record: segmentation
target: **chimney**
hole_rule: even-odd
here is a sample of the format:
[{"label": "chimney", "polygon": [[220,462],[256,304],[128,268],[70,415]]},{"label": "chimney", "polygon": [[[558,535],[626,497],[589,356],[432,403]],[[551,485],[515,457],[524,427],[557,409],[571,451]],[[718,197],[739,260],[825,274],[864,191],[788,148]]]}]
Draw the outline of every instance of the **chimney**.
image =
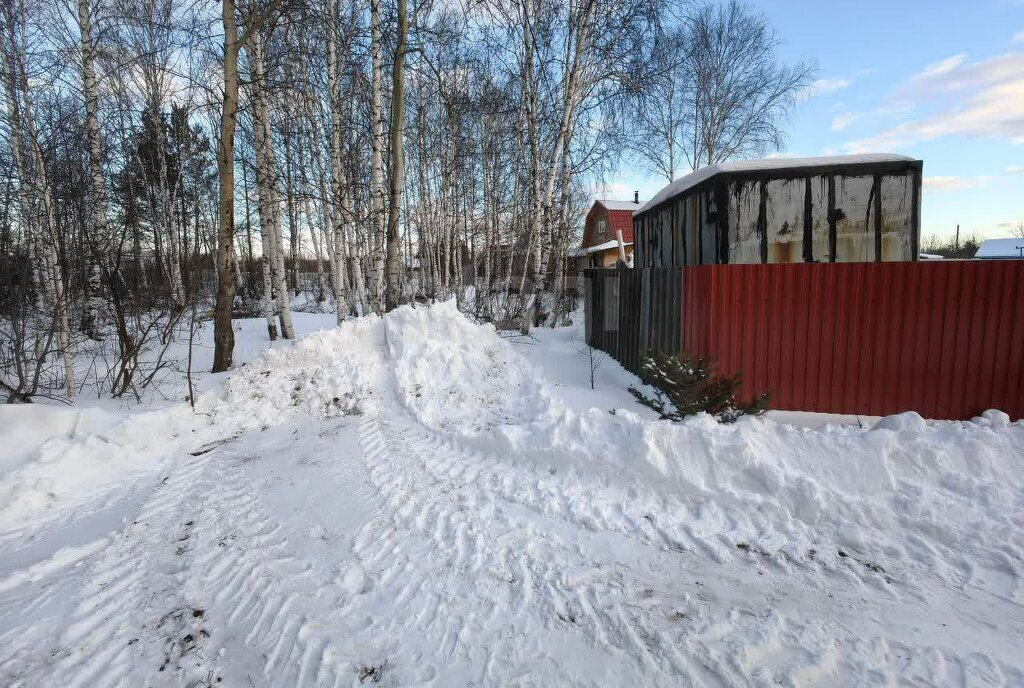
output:
[{"label": "chimney", "polygon": [[638,190],[634,190],[634,204],[639,204],[639,194]]}]

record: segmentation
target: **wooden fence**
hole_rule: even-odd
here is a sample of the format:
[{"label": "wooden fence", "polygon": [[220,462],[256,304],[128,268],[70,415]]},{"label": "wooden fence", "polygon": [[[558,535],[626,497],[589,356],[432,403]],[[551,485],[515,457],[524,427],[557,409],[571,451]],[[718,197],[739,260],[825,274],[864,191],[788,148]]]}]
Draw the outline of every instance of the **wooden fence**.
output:
[{"label": "wooden fence", "polygon": [[586,333],[588,344],[608,352],[630,371],[638,372],[642,353],[651,349],[666,351],[680,351],[682,328],[683,267],[642,269],[588,269],[584,271],[586,315]]},{"label": "wooden fence", "polygon": [[770,390],[773,408],[827,412],[884,415],[912,409],[930,418],[968,418],[987,408],[1000,408],[1015,418],[1024,417],[1024,261],[937,261],[892,263],[727,265],[587,271],[585,275],[588,343],[610,354],[635,373],[643,351],[654,348],[687,356],[713,357],[722,373],[742,373],[744,396]]}]

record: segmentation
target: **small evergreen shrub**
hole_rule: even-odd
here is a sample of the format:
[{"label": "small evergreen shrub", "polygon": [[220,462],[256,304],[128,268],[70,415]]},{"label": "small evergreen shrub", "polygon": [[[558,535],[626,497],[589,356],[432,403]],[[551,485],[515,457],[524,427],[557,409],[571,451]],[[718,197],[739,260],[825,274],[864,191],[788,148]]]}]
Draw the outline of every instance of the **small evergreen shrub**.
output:
[{"label": "small evergreen shrub", "polygon": [[654,396],[650,397],[636,387],[630,387],[629,392],[642,404],[658,412],[661,418],[678,422],[689,416],[705,411],[722,423],[733,423],[742,415],[760,416],[768,409],[769,393],[764,393],[747,403],[739,402],[736,397],[741,384],[741,375],[725,376],[716,374],[714,362],[700,358],[682,359],[653,349],[642,356],[641,378],[656,389]]}]

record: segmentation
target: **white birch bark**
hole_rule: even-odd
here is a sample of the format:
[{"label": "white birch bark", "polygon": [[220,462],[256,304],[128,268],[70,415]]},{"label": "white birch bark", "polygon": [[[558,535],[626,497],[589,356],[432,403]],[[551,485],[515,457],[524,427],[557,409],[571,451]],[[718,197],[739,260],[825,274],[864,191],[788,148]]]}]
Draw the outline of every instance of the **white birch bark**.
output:
[{"label": "white birch bark", "polygon": [[405,173],[404,166],[403,136],[404,116],[404,67],[406,55],[408,33],[407,0],[397,0],[397,32],[392,75],[392,103],[390,127],[390,153],[391,163],[390,198],[386,246],[386,309],[391,310],[397,307],[401,299],[400,251],[399,224]]},{"label": "white birch bark", "polygon": [[340,324],[349,313],[347,266],[347,257],[344,230],[343,205],[341,198],[343,183],[343,177],[341,156],[342,138],[342,114],[339,89],[340,84],[337,43],[338,19],[336,0],[328,0],[327,55],[329,101],[331,110],[332,128],[330,143],[333,241],[331,247],[332,251],[333,279],[336,304],[336,320]]},{"label": "white birch bark", "polygon": [[[552,240],[551,219],[554,187],[560,172],[560,164],[566,139],[569,135],[579,101],[583,61],[589,46],[590,33],[596,9],[596,0],[584,0],[585,5],[578,21],[574,3],[569,5],[566,19],[569,33],[565,52],[571,53],[571,60],[565,60],[570,66],[563,80],[561,121],[553,148],[545,185],[541,196],[538,155],[532,156],[538,165],[534,172],[535,179],[534,188],[536,196],[534,204],[535,215],[533,226],[538,242],[534,268],[532,289],[535,295],[525,310],[521,330],[527,334],[532,325],[540,305],[539,301],[545,291]],[[536,107],[534,102],[531,111],[531,148],[537,144],[536,121]],[[531,92],[531,98],[537,98],[534,88]]]},{"label": "white birch bark", "polygon": [[101,264],[104,259],[103,252],[108,236],[105,187],[102,165],[102,149],[98,117],[98,106],[99,102],[94,63],[95,47],[92,36],[92,21],[89,0],[78,0],[78,19],[80,34],[80,46],[87,133],[89,146],[90,197],[89,204],[91,229],[87,240],[89,250],[82,329],[91,339],[100,339],[99,322],[101,302]]},{"label": "white birch bark", "polygon": [[371,265],[371,283],[370,292],[373,310],[378,313],[384,313],[385,232],[383,170],[383,153],[382,72],[380,18],[380,0],[370,0],[371,28],[371,48],[372,90],[371,115],[373,128],[371,143],[372,152],[371,163],[371,215],[372,229],[370,233]]},{"label": "white birch bark", "polygon": [[[69,401],[74,398],[76,390],[73,360],[70,348],[70,308],[57,254],[57,239],[51,189],[35,127],[24,52],[20,50],[15,31],[15,14],[12,2],[3,7],[8,31],[6,38],[7,75],[12,149],[19,174],[19,198],[27,207],[22,207],[22,219],[38,230],[33,242],[37,248],[40,263],[37,267],[40,274],[39,282],[43,289],[45,310],[49,310],[57,337],[65,374],[65,396]],[[30,171],[25,164],[22,141],[28,141],[34,169]],[[25,16],[18,16],[18,22],[23,25]]]},{"label": "white birch bark", "polygon": [[[300,125],[298,140],[298,163],[300,170],[300,204],[303,217],[308,228],[316,264],[317,280],[317,301],[321,302],[325,299],[326,287],[323,266],[323,253],[321,249],[321,243],[317,229],[318,222],[312,210],[311,196],[312,192],[307,165],[311,164],[307,159],[305,143],[305,139],[309,132],[304,125]],[[312,116],[308,109],[308,100],[304,100],[307,108],[303,118],[308,119]]]},{"label": "white birch bark", "polygon": [[249,39],[248,47],[253,78],[252,93],[253,124],[257,163],[257,179],[261,233],[268,237],[263,247],[270,249],[269,263],[271,279],[281,327],[281,336],[286,339],[294,338],[294,328],[290,312],[289,295],[286,283],[283,239],[280,212],[280,203],[276,181],[276,162],[273,146],[263,60],[262,38],[259,31],[254,31]]}]

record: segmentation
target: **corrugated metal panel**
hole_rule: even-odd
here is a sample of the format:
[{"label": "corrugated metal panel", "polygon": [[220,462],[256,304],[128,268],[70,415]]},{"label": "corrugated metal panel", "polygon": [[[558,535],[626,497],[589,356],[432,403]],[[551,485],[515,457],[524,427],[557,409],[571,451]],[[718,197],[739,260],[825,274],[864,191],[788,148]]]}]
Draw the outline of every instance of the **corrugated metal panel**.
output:
[{"label": "corrugated metal panel", "polygon": [[714,356],[722,373],[743,373],[745,395],[771,390],[774,408],[828,412],[884,415],[911,409],[931,418],[968,418],[987,408],[1000,408],[1015,418],[1024,417],[1024,260],[993,263],[948,261],[944,262],[692,266],[684,270],[680,351],[685,355]]}]

